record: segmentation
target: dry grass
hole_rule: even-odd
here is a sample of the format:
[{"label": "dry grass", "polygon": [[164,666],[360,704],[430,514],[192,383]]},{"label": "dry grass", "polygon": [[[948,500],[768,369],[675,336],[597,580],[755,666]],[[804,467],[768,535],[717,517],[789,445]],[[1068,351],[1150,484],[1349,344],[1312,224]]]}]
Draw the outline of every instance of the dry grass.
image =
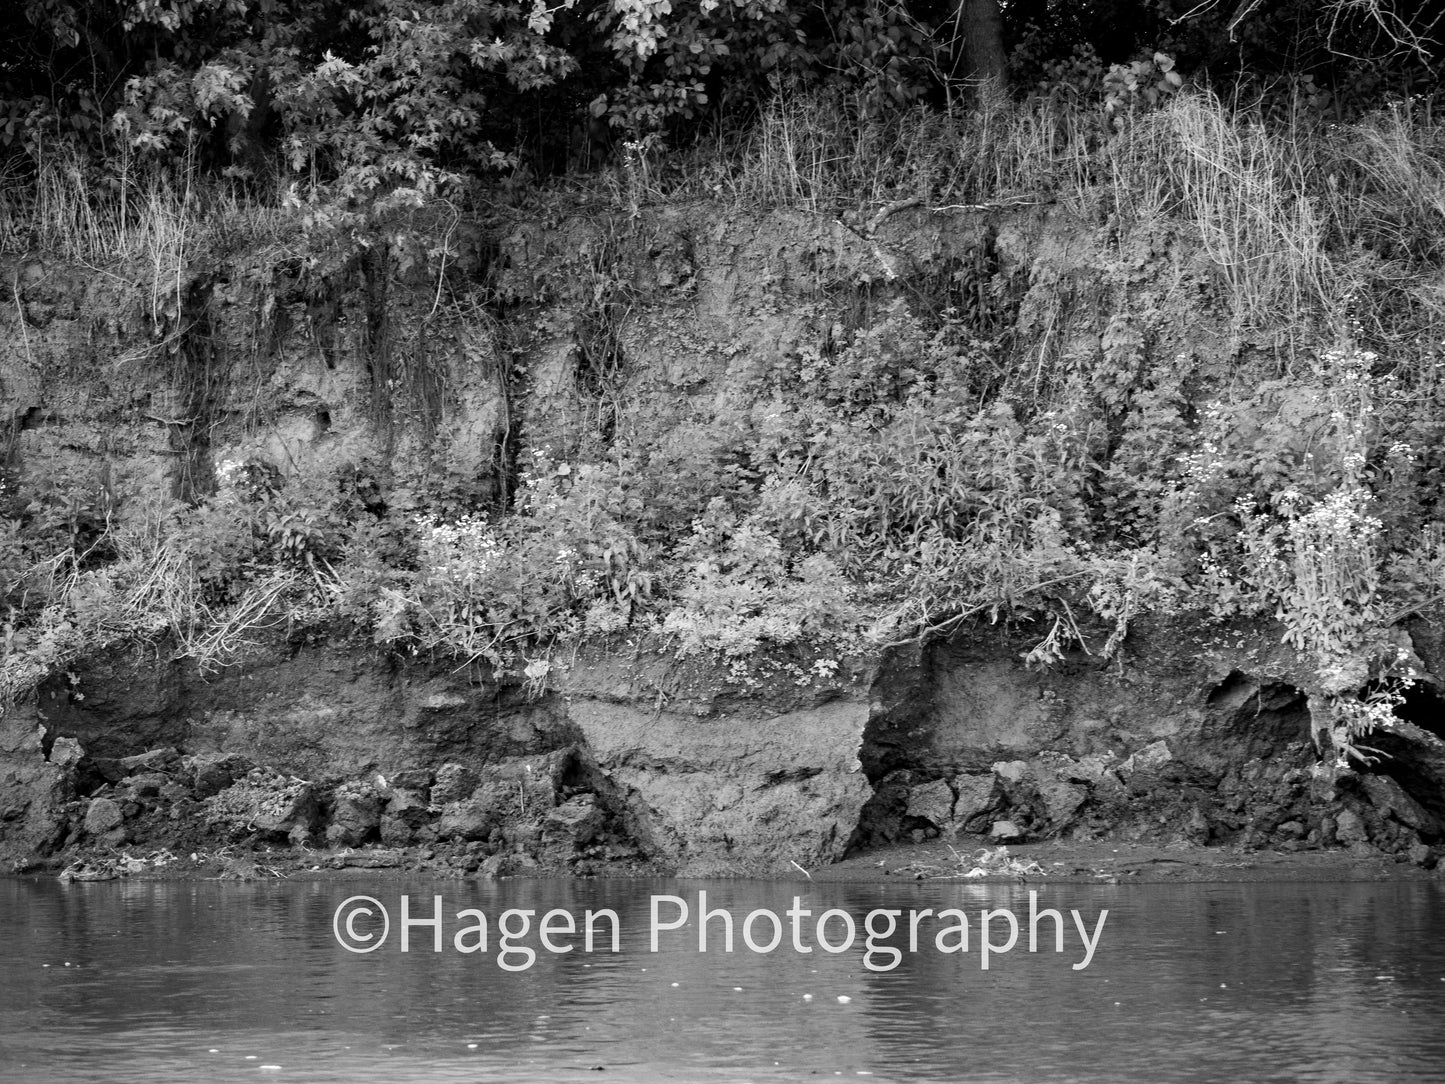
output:
[{"label": "dry grass", "polygon": [[738,199],[833,214],[914,197],[926,203],[1034,203],[1052,197],[1061,181],[1077,188],[1088,166],[1088,147],[1097,136],[1075,111],[1020,105],[1001,97],[989,97],[971,110],[936,111],[918,108],[884,118],[870,112],[862,95],[776,97],[736,150],[737,166],[728,179],[728,192]]},{"label": "dry grass", "polygon": [[1445,125],[1400,103],[1346,126],[1299,114],[1266,120],[1257,110],[1225,104],[1204,90],[1178,94],[1159,109],[1126,116],[1114,126],[1099,108],[1046,98],[1022,103],[997,97],[952,113],[917,108],[885,119],[869,114],[856,97],[779,97],[731,153],[735,166],[723,182],[700,186],[750,204],[795,207],[865,225],[880,208],[906,201],[927,208],[1001,208],[1032,204],[1054,204],[1086,221],[1111,222],[1123,236],[1136,229],[1163,227],[1198,245],[1217,272],[1217,298],[1239,334],[1295,352],[1322,344],[1364,340],[1376,349],[1437,334],[1445,324]]},{"label": "dry grass", "polygon": [[232,664],[265,633],[298,612],[299,600],[311,588],[308,580],[293,569],[278,567],[249,585],[237,601],[224,607],[208,603],[193,559],[184,540],[175,534],[172,509],[159,505],[146,508],[124,525],[110,524],[96,544],[112,552],[112,559],[99,568],[87,568],[89,555],[66,550],[39,561],[23,573],[17,585],[23,600],[36,614],[26,625],[27,642],[6,645],[0,657],[0,710],[82,656],[111,644],[169,639],[175,659],[191,659],[205,673]]},{"label": "dry grass", "polygon": [[74,148],[63,147],[42,156],[28,173],[14,168],[0,179],[0,253],[35,253],[121,274],[149,290],[149,313],[157,329],[179,314],[189,269],[217,251],[292,243],[295,233],[294,214],[276,203],[253,200],[229,182],[203,181],[193,162],[184,162],[171,170],[141,169],[123,157],[110,170],[100,171]]}]

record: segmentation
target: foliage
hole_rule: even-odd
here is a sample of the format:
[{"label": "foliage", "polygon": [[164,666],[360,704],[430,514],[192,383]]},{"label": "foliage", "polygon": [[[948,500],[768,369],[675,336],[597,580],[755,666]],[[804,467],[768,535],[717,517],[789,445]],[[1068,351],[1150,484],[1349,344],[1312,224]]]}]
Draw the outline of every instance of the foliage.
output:
[{"label": "foliage", "polygon": [[[1046,665],[1076,648],[1112,657],[1136,617],[1201,603],[1219,617],[1277,618],[1332,702],[1342,756],[1384,718],[1401,669],[1389,628],[1440,599],[1445,565],[1434,495],[1445,472],[1439,353],[1445,193],[1437,88],[1402,60],[1375,69],[1375,83],[1419,90],[1366,103],[1346,87],[1359,71],[1311,31],[1297,67],[1234,71],[1172,2],[1015,4],[1017,98],[955,93],[949,5],[721,0],[449,0],[303,4],[298,0],[33,0],[25,24],[3,24],[23,56],[5,70],[4,142],[13,152],[0,244],[143,268],[155,357],[181,350],[191,269],[227,246],[262,245],[277,267],[298,267],[306,302],[361,281],[373,397],[396,415],[443,398],[426,377],[425,341],[392,333],[387,289],[425,277],[433,315],[451,291],[465,292],[461,222],[478,202],[522,201],[579,137],[611,156],[618,225],[558,290],[577,300],[578,400],[616,421],[630,404],[623,352],[643,302],[619,251],[637,239],[646,201],[673,195],[817,212],[873,247],[878,264],[799,302],[799,342],[754,376],[737,410],[699,423],[675,445],[602,426],[574,448],[526,447],[517,492],[489,504],[459,483],[448,495],[375,482],[369,499],[347,478],[289,479],[261,462],[220,464],[215,494],[117,522],[109,480],[61,463],[0,509],[0,566],[10,611],[3,682],[11,693],[106,642],[164,637],[178,655],[221,666],[266,630],[347,624],[389,648],[484,661],[541,689],[557,652],[590,636],[653,635],[736,666],[763,653],[818,654],[819,677],[843,654],[943,633],[972,617],[1034,622],[1042,635],[1026,661]],[[1007,268],[985,238],[966,261],[907,268],[874,241],[895,211],[988,213],[1046,204],[1099,242],[1089,295],[1042,268]],[[1217,311],[1239,354],[1212,372],[1194,354],[1154,355],[1182,301]],[[1238,27],[1251,57],[1301,29],[1302,6],[1287,2]],[[1070,305],[1098,309],[1097,344],[1056,343]],[[529,320],[527,288],[491,292],[472,312]],[[720,126],[702,167],[679,151],[711,122],[745,117],[747,127]],[[1103,31],[1128,23],[1138,32],[1112,52]],[[41,88],[45,44],[65,75]]]}]

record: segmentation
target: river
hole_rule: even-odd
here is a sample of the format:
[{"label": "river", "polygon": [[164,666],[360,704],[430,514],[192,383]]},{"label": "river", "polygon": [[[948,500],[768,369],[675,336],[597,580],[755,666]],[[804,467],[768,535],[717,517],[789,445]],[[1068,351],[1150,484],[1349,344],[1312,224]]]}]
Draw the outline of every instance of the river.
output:
[{"label": "river", "polygon": [[870,1080],[875,1081],[1445,1081],[1445,884],[1236,884],[1165,886],[766,883],[742,881],[340,881],[59,883],[51,879],[0,878],[0,1080],[84,1082],[305,1081],[309,1082]]}]

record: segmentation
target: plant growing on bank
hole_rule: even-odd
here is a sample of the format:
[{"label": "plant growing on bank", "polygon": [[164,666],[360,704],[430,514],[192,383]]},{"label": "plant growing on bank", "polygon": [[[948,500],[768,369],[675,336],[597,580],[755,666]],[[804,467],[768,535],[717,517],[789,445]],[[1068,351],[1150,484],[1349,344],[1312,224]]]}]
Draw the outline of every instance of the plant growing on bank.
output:
[{"label": "plant growing on bank", "polygon": [[[384,646],[488,662],[542,688],[556,651],[592,635],[657,634],[683,654],[712,652],[733,664],[763,652],[841,654],[946,632],[975,617],[1039,622],[1031,663],[1053,662],[1075,647],[1112,656],[1135,618],[1204,599],[1218,614],[1277,617],[1315,668],[1338,717],[1340,751],[1387,716],[1358,690],[1396,673],[1385,648],[1389,626],[1441,594],[1434,491],[1441,476],[1439,246],[1440,128],[1429,111],[1408,102],[1335,129],[1298,116],[1281,128],[1190,88],[1108,105],[985,98],[973,109],[878,112],[866,88],[772,100],[710,191],[743,205],[798,207],[836,217],[872,244],[893,213],[1054,204],[1100,237],[1099,295],[1084,298],[981,250],[970,265],[913,270],[896,261],[807,304],[811,331],[750,388],[751,414],[664,449],[620,427],[569,452],[536,456],[513,507],[419,499],[378,514],[346,504],[338,482],[228,481],[194,507],[158,511],[153,531],[130,537],[80,484],[27,493],[0,557],[11,572],[10,689],[117,638],[170,636],[182,655],[219,665],[266,629],[348,622]],[[599,366],[578,390],[623,417],[629,388],[615,357],[638,310],[618,254],[651,198],[699,191],[705,173],[673,170],[662,139],[623,163],[618,238],[589,270],[588,353]],[[453,184],[396,154],[365,207],[327,203],[351,151],[339,143],[305,168],[319,185],[290,211],[368,244],[370,285],[394,283],[417,252],[390,242],[404,210]],[[152,311],[166,312],[198,241],[194,220],[205,199],[159,186],[157,211],[136,216],[133,188],[98,196],[96,226],[63,218],[50,236],[75,235],[74,253],[156,253]],[[1154,357],[1165,322],[1184,304],[1215,310],[1242,345],[1220,372],[1190,354]],[[1097,351],[1056,343],[1067,306],[1086,302],[1101,310]],[[316,84],[317,116],[357,89],[341,65]],[[393,138],[354,101],[336,139]],[[445,258],[434,264],[433,313],[448,292],[469,290]],[[336,268],[347,260],[307,242],[304,259]],[[388,396],[406,376],[390,369],[373,391]],[[388,98],[375,108],[408,110],[423,98]],[[1171,72],[1156,59],[1134,89]],[[400,58],[413,44],[396,40],[377,54]],[[30,238],[13,215],[0,236]]]},{"label": "plant growing on bank", "polygon": [[[1282,475],[1265,494],[1241,493],[1226,520],[1237,532],[1231,540],[1204,519],[1196,521],[1205,537],[1200,563],[1206,593],[1218,615],[1238,613],[1270,615],[1285,626],[1285,640],[1314,662],[1319,691],[1335,722],[1328,734],[1342,768],[1350,758],[1365,759],[1358,742],[1375,729],[1399,729],[1404,725],[1392,715],[1406,685],[1418,677],[1390,631],[1398,619],[1434,602],[1445,581],[1437,578],[1438,524],[1423,523],[1413,503],[1421,495],[1400,484],[1400,473],[1416,459],[1409,445],[1397,440],[1380,447],[1385,435],[1414,404],[1402,400],[1393,374],[1376,375],[1377,355],[1356,349],[1325,352],[1313,367],[1311,380],[1295,380],[1290,387],[1298,415],[1288,432],[1309,434],[1307,449],[1287,450],[1285,459],[1270,465]],[[1224,473],[1224,448],[1205,442],[1206,459],[1194,462],[1195,484],[1214,487]],[[1390,575],[1391,566],[1419,570],[1412,576]],[[1394,520],[1395,531],[1387,531],[1382,514]]]}]

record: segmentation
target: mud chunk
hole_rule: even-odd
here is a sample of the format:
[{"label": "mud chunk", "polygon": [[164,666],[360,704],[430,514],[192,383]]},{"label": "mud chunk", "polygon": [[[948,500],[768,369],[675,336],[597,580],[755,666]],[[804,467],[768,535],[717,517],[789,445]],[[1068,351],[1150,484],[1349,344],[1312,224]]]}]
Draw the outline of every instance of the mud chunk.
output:
[{"label": "mud chunk", "polygon": [[159,796],[162,788],[167,786],[171,782],[170,775],[158,772],[151,772],[132,777],[128,782],[129,789],[136,798]]},{"label": "mud chunk", "polygon": [[989,833],[990,840],[995,843],[1006,843],[1023,841],[1025,834],[1024,830],[1014,822],[1009,820],[1000,820],[993,823]]},{"label": "mud chunk", "polygon": [[1166,764],[1174,759],[1167,745],[1162,739],[1148,745],[1131,755],[1120,767],[1120,774],[1127,778],[1136,774],[1156,773]]},{"label": "mud chunk", "polygon": [[1366,774],[1361,777],[1361,782],[1374,807],[1383,814],[1390,815],[1403,824],[1418,831],[1434,835],[1440,834],[1442,824],[1411,797],[1394,778],[1384,775]]},{"label": "mud chunk", "polygon": [[437,824],[438,839],[452,839],[466,841],[478,841],[487,839],[498,823],[497,810],[486,800],[470,799],[451,803],[445,807]]},{"label": "mud chunk", "polygon": [[550,842],[570,843],[573,847],[580,848],[591,842],[600,834],[605,822],[605,814],[598,805],[595,795],[588,793],[574,796],[549,812],[545,818],[543,826],[544,837]]},{"label": "mud chunk", "polygon": [[386,817],[400,821],[415,829],[430,819],[429,803],[425,794],[417,789],[397,787],[393,789],[386,806]]},{"label": "mud chunk", "polygon": [[333,846],[357,846],[378,830],[381,820],[382,800],[369,785],[370,784],[345,784],[337,789],[334,795],[331,821],[326,830],[327,843]]},{"label": "mud chunk", "polygon": [[108,798],[96,798],[91,801],[84,819],[84,829],[90,835],[100,837],[120,827],[123,821],[123,814],[119,804]]},{"label": "mud chunk", "polygon": [[1367,829],[1362,819],[1358,813],[1349,809],[1340,812],[1336,819],[1335,835],[1338,842],[1347,846],[1368,843],[1369,838]]},{"label": "mud chunk", "polygon": [[441,807],[470,798],[477,787],[478,781],[477,773],[464,765],[453,763],[445,763],[437,770],[435,782],[432,787],[430,801],[434,806]]},{"label": "mud chunk", "polygon": [[1019,761],[1000,762],[993,764],[993,770],[996,776],[1006,784],[1020,784],[1030,776],[1030,766],[1026,761],[1018,760]]},{"label": "mud chunk", "polygon": [[909,792],[905,816],[927,820],[938,829],[950,835],[954,817],[955,793],[945,780],[936,780],[932,782],[915,785]]},{"label": "mud chunk", "polygon": [[392,786],[397,788],[420,791],[425,791],[432,785],[433,777],[431,771],[424,769],[406,769],[395,773],[391,780]]},{"label": "mud chunk", "polygon": [[55,739],[48,759],[50,763],[62,769],[75,769],[86,754],[77,739],[62,736]]},{"label": "mud chunk", "polygon": [[192,785],[197,797],[202,799],[210,797],[230,786],[238,779],[244,777],[251,769],[251,765],[242,757],[206,754],[196,756],[192,761]]},{"label": "mud chunk", "polygon": [[128,774],[161,772],[170,773],[178,769],[181,763],[181,756],[175,748],[166,747],[152,750],[140,754],[120,758],[119,765]]},{"label": "mud chunk", "polygon": [[954,811],[954,820],[965,832],[980,832],[984,830],[988,815],[999,810],[1003,797],[997,778],[993,773],[960,775],[954,778],[953,785],[957,795]]}]

